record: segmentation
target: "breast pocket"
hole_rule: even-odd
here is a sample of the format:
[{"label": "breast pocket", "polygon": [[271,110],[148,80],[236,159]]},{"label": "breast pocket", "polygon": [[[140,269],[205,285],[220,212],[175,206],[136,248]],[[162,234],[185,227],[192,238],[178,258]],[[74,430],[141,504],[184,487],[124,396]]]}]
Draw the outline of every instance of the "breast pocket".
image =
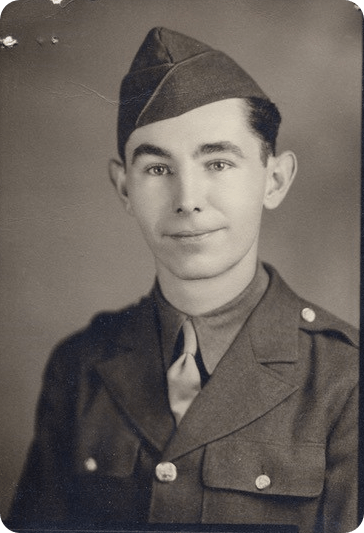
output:
[{"label": "breast pocket", "polygon": [[297,445],[293,443],[265,442],[245,442],[237,435],[211,443],[206,448],[203,469],[203,483],[205,488],[204,509],[204,521],[210,522],[283,523],[296,523],[301,504],[307,510],[311,500],[319,496],[323,490],[325,471],[325,449],[323,445],[310,443]]},{"label": "breast pocket", "polygon": [[77,452],[76,456],[77,470],[79,474],[90,474],[109,477],[124,478],[132,475],[137,461],[140,444],[140,439],[135,430],[123,413],[120,412],[110,399],[106,391],[102,389],[89,407],[78,420],[77,437]]},{"label": "breast pocket", "polygon": [[72,516],[77,518],[82,527],[109,523],[113,521],[128,522],[134,522],[141,516],[143,511],[137,503],[145,497],[141,488],[141,481],[138,477],[138,460],[141,448],[140,438],[125,416],[109,401],[95,401],[85,413],[80,417],[77,429],[77,441],[75,461],[76,476],[71,501]]},{"label": "breast pocket", "polygon": [[242,442],[237,439],[223,439],[207,446],[203,471],[203,479],[206,486],[224,489],[268,494],[313,497],[318,496],[323,489],[325,465],[325,447],[320,444],[307,444],[301,445],[278,443],[252,442]]}]

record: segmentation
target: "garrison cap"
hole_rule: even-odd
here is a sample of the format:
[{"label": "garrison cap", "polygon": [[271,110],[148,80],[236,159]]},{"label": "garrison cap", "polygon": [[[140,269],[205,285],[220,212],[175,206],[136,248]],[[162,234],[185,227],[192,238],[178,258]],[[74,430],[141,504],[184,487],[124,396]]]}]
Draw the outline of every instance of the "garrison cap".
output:
[{"label": "garrison cap", "polygon": [[131,133],[139,127],[159,121],[177,116],[206,104],[230,98],[256,97],[269,100],[257,84],[237,63],[224,53],[194,39],[166,28],[157,27],[150,30],[132,62],[130,70],[121,83],[118,124],[118,148],[120,156],[124,157],[125,145]]}]

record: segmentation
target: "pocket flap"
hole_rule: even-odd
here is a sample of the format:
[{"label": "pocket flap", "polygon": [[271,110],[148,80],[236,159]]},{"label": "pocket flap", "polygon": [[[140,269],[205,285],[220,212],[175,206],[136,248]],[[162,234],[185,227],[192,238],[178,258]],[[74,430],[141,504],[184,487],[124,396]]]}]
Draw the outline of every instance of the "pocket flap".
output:
[{"label": "pocket flap", "polygon": [[310,443],[297,445],[284,443],[247,442],[231,436],[209,444],[206,448],[203,471],[203,480],[205,485],[212,488],[243,491],[260,494],[311,497],[317,496],[322,492],[325,472],[325,447],[320,444]]}]

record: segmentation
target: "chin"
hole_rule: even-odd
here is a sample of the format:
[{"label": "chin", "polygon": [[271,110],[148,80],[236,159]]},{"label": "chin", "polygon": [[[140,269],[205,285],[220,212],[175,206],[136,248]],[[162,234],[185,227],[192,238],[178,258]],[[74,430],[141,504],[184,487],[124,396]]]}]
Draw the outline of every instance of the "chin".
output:
[{"label": "chin", "polygon": [[205,265],[200,265],[196,264],[192,265],[181,265],[169,267],[168,270],[176,277],[182,280],[189,281],[193,281],[216,278],[233,268],[234,265],[215,265],[211,264]]}]

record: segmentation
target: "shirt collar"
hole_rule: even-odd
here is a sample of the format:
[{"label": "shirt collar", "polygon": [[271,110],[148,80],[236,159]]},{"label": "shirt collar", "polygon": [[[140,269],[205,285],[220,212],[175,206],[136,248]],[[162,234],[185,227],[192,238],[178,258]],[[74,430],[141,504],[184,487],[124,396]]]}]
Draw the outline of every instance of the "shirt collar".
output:
[{"label": "shirt collar", "polygon": [[[260,260],[257,265],[255,276],[248,286],[231,301],[224,305],[208,313],[191,317],[196,333],[199,347],[204,364],[208,373],[212,374],[217,365],[256,306],[266,291],[269,281],[269,277]],[[162,337],[161,335],[163,357],[166,369],[168,369],[172,361],[175,346],[180,329],[187,316],[175,308],[164,298],[157,280],[153,290],[161,324]]]}]

